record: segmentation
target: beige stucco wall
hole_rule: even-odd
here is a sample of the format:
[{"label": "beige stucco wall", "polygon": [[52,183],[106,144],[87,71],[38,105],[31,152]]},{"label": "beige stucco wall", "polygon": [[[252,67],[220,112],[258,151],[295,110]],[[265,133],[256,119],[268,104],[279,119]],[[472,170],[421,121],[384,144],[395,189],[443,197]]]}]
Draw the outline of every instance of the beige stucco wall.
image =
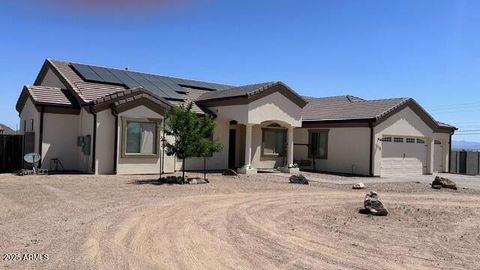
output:
[{"label": "beige stucco wall", "polygon": [[[163,116],[155,112],[144,106],[139,106],[130,110],[120,113],[117,130],[119,139],[117,147],[118,153],[118,157],[117,174],[158,174],[160,170],[160,165],[162,154],[160,148],[160,157],[149,158],[141,157],[122,157],[121,152],[122,139],[124,139],[121,133],[122,131],[122,117],[133,118],[146,118],[163,119]],[[164,172],[173,172],[175,167],[174,156],[169,156],[165,155],[165,163]]]},{"label": "beige stucco wall", "polygon": [[284,166],[286,163],[287,156],[283,157],[271,156],[266,155],[266,156],[262,155],[262,145],[263,135],[262,128],[266,126],[266,124],[261,125],[256,125],[252,127],[252,165],[256,168],[261,169],[265,169],[276,168]]},{"label": "beige stucco wall", "polygon": [[[245,139],[245,124],[253,124],[252,131],[252,165],[257,168],[275,168],[284,165],[284,160],[287,157],[262,156],[262,127],[269,123],[275,122],[285,127],[293,126],[294,127],[300,127],[302,118],[302,109],[282,94],[278,92],[274,92],[269,95],[253,101],[247,104],[212,107],[208,108],[217,115],[218,127],[218,134],[224,144],[224,148],[216,165],[210,169],[216,168],[223,169],[228,167],[228,154],[229,128],[237,129],[236,158],[236,164],[239,168],[244,165],[244,161],[245,147],[244,143]],[[241,124],[230,127],[229,120],[234,120]],[[178,170],[182,164],[177,164]],[[196,169],[198,163],[194,163]],[[212,158],[211,163],[215,163]]]},{"label": "beige stucco wall", "polygon": [[[36,153],[39,153],[39,143],[40,117],[40,113],[37,109],[33,103],[30,98],[28,98],[23,109],[20,113],[20,119],[19,128],[21,132],[35,132],[35,146],[34,148]],[[31,125],[31,121],[33,119],[33,129],[32,131]],[[26,122],[26,130],[25,127],[25,120]]]},{"label": "beige stucco wall", "polygon": [[242,105],[233,105],[214,107],[208,107],[208,110],[209,109],[216,114],[218,118],[225,119],[235,120],[239,122],[240,123],[248,123],[248,106],[249,105],[246,104]]},{"label": "beige stucco wall", "polygon": [[378,140],[385,136],[392,136],[396,135],[425,138],[427,146],[427,172],[431,172],[433,163],[432,141],[436,139],[440,140],[445,144],[443,148],[443,159],[446,165],[444,170],[448,170],[448,151],[449,133],[435,133],[410,107],[406,107],[390,117],[378,125],[374,127],[374,148],[373,153],[374,157],[374,161],[373,165],[374,175],[379,176],[381,171],[382,149],[382,142]]},{"label": "beige stucco wall", "polygon": [[[369,175],[369,161],[370,149],[369,151],[370,129],[367,127],[340,127],[328,128],[323,127],[317,129],[328,129],[328,150],[327,159],[316,159],[316,166],[317,170],[330,172],[356,174],[363,175]],[[305,128],[294,129],[294,144],[308,144],[309,129]],[[294,147],[294,160],[311,160],[308,156],[308,147],[298,145]],[[312,128],[313,131],[318,128]]]},{"label": "beige stucco wall", "polygon": [[449,152],[450,134],[448,133],[434,133],[434,139],[439,140],[442,142],[443,147],[442,158],[443,168],[443,172],[448,172],[449,168]]},{"label": "beige stucco wall", "polygon": [[97,113],[96,132],[96,141],[95,162],[96,174],[110,174],[114,173],[114,168],[115,134],[116,130],[115,125],[115,118],[110,110],[108,109]]},{"label": "beige stucco wall", "polygon": [[77,150],[78,123],[79,115],[61,114],[45,113],[44,116],[42,150],[42,168],[49,169],[51,159],[58,158],[61,162],[65,170],[79,170]]},{"label": "beige stucco wall", "polygon": [[[228,120],[224,119],[220,119],[216,118],[216,127],[214,133],[214,137],[223,145],[223,149],[219,152],[213,154],[213,156],[207,159],[206,166],[207,170],[222,170],[228,168],[228,157],[229,135],[230,125]],[[186,170],[203,170],[204,158],[190,158],[186,160]],[[183,161],[177,158],[176,163],[176,170],[181,170],[183,165]]]},{"label": "beige stucco wall", "polygon": [[81,151],[81,147],[77,145],[78,160],[78,164],[80,172],[88,173],[92,173],[92,153],[93,147],[92,149],[93,143],[93,115],[86,110],[82,108],[80,112],[78,123],[78,136],[84,136],[91,135],[91,140],[90,144],[91,148],[90,155],[86,155]]},{"label": "beige stucco wall", "polygon": [[66,87],[55,74],[51,69],[48,69],[45,76],[41,82],[40,81],[40,85],[45,86],[57,87],[63,89],[67,89]]},{"label": "beige stucco wall", "polygon": [[289,99],[279,92],[275,92],[271,94],[260,99],[254,101],[248,104],[248,119],[249,123],[255,124],[259,124],[263,123],[267,121],[273,121],[280,122],[296,127],[301,127],[302,113],[303,109],[294,103]]},{"label": "beige stucco wall", "polygon": [[244,124],[248,123],[253,124],[260,124],[267,121],[280,121],[284,124],[296,127],[301,127],[302,109],[282,94],[278,92],[275,92],[271,94],[243,105],[233,105],[214,107],[208,108],[211,110],[220,118],[239,121],[237,122]]}]

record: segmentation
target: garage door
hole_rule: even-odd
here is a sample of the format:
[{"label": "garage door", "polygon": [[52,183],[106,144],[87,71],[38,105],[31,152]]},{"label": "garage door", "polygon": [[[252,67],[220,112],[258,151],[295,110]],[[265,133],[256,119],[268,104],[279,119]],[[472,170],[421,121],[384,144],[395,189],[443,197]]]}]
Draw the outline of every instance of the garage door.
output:
[{"label": "garage door", "polygon": [[409,138],[398,136],[394,136],[390,137],[386,137],[382,138],[382,148],[381,175],[422,175],[426,170],[426,156],[427,148],[425,144],[425,140],[421,138]]},{"label": "garage door", "polygon": [[441,141],[437,140],[435,140],[434,145],[434,172],[444,172],[444,167],[443,162],[444,164],[443,157],[443,153],[444,147]]}]

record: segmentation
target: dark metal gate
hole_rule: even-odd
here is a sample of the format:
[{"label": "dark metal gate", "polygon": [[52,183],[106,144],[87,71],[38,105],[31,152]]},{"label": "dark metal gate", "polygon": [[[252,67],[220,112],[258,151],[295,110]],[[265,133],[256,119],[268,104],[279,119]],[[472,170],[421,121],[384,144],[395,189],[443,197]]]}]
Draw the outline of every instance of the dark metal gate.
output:
[{"label": "dark metal gate", "polygon": [[13,172],[20,169],[25,168],[24,164],[23,157],[26,153],[34,152],[35,133],[28,133],[28,132],[23,135],[0,135],[0,173],[8,173]]}]

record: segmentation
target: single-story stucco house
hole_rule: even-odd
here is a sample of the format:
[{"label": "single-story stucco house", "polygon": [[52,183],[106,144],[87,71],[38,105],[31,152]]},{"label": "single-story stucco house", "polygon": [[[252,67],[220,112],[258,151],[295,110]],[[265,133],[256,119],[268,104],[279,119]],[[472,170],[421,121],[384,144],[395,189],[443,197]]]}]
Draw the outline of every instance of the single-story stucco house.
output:
[{"label": "single-story stucco house", "polygon": [[[193,110],[198,114],[211,114],[215,116],[217,125],[215,135],[224,146],[223,150],[210,157],[207,164],[209,170],[237,169],[242,173],[254,173],[259,169],[279,168],[286,172],[294,170],[291,165],[298,162],[305,170],[314,168],[319,171],[374,176],[393,174],[426,174],[449,171],[450,142],[455,127],[436,121],[412,98],[400,98],[377,100],[367,100],[352,96],[340,96],[320,98],[301,96],[283,82],[271,82],[242,86],[237,86],[177,78],[144,73],[47,59],[32,86],[24,86],[16,105],[20,118],[20,131],[33,135],[35,139],[34,150],[42,155],[41,167],[48,169],[51,160],[59,159],[65,170],[99,174],[141,174],[158,173],[161,167],[166,172],[173,172],[182,168],[182,161],[173,156],[164,155],[161,145],[162,125],[165,112],[173,106],[193,102]],[[203,159],[191,158],[186,161],[186,170],[198,170],[203,168]],[[313,163],[312,151],[316,156]]]}]

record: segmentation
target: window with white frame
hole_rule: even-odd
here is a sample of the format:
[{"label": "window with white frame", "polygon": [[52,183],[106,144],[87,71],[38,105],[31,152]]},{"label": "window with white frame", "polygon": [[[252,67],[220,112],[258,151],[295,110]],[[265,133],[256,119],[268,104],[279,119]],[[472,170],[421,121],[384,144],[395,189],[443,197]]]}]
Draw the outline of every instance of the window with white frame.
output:
[{"label": "window with white frame", "polygon": [[395,137],[394,140],[394,142],[399,143],[403,143],[404,142],[404,138],[399,137]]},{"label": "window with white frame", "polygon": [[417,138],[416,141],[418,144],[424,144],[425,142],[425,140],[423,139]]},{"label": "window with white frame", "polygon": [[124,130],[125,137],[124,142],[124,155],[157,155],[157,145],[158,139],[157,122],[143,121],[130,120],[126,120]]},{"label": "window with white frame", "polygon": [[286,129],[282,128],[263,128],[262,131],[263,134],[262,139],[262,151],[263,155],[270,156],[282,156],[285,154],[286,146],[287,133]]},{"label": "window with white frame", "polygon": [[314,153],[315,158],[323,159],[327,159],[328,155],[328,130],[310,130],[309,133],[309,144],[311,145],[311,149],[309,151],[309,156],[312,157]]}]

